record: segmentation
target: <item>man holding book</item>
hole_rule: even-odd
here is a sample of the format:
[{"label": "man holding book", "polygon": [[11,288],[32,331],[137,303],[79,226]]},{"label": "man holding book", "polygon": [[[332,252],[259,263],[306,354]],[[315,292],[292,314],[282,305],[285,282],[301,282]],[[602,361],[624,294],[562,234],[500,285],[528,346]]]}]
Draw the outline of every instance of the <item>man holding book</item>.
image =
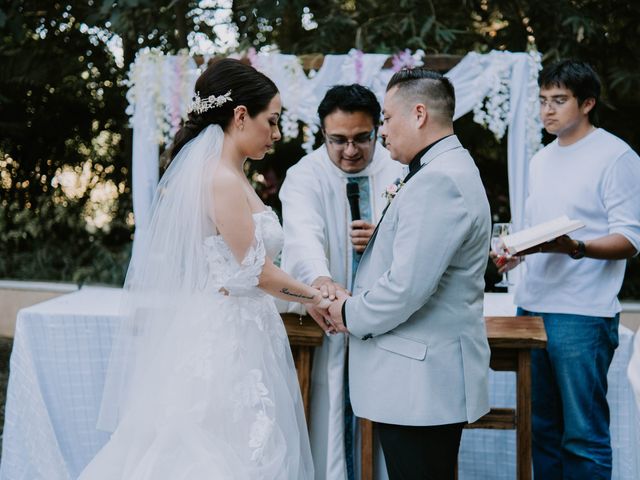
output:
[{"label": "man holding book", "polygon": [[[564,215],[584,224],[583,228],[554,240],[526,249],[521,255],[531,254],[523,264],[524,274],[514,296],[520,315],[534,315],[543,317],[548,339],[547,349],[532,352],[533,461],[535,479],[611,479],[612,457],[609,427],[609,409],[606,398],[608,369],[618,342],[619,302],[617,298],[623,279],[627,259],[637,254],[640,247],[640,158],[625,142],[603,129],[594,127],[593,119],[600,92],[600,82],[595,72],[586,63],[567,60],[555,64],[543,70],[539,78],[540,92],[540,113],[545,129],[558,137],[534,156],[530,164],[528,197],[525,208],[525,225],[535,226]],[[516,257],[502,267],[501,271],[513,268],[522,257]]]}]

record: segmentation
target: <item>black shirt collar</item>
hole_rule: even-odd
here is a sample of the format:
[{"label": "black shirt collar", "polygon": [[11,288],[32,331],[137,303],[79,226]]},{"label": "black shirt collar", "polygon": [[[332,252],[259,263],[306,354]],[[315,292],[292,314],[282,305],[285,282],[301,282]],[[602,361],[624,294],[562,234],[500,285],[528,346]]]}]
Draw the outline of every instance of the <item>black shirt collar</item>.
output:
[{"label": "black shirt collar", "polygon": [[447,138],[453,135],[452,133],[441,138],[430,144],[418,152],[412,160],[409,165],[409,172],[414,173],[420,169],[421,164],[420,162],[423,156],[433,147],[438,143]]}]

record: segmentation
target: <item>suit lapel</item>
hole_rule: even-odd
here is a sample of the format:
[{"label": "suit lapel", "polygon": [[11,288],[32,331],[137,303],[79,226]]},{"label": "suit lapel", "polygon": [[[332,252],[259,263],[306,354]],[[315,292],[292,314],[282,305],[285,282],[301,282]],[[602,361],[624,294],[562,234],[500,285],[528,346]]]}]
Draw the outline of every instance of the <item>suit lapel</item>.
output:
[{"label": "suit lapel", "polygon": [[[412,177],[418,174],[421,169],[422,169],[436,158],[445,153],[458,148],[463,148],[459,140],[456,135],[452,135],[452,136],[445,138],[428,150],[421,160],[420,170],[416,171]],[[371,249],[378,232],[380,226],[388,209],[391,207],[391,201],[385,208],[375,229],[364,251],[360,260],[361,264]]]}]

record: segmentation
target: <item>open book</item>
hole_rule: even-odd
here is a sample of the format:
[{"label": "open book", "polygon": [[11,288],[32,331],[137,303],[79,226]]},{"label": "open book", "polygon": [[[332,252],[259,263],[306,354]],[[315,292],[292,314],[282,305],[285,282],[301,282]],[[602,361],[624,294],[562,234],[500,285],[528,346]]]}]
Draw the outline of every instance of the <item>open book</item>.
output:
[{"label": "open book", "polygon": [[578,220],[571,220],[565,215],[555,219],[509,235],[502,237],[505,248],[510,255],[514,255],[527,249],[552,240],[560,236],[567,234],[585,226],[584,223]]}]

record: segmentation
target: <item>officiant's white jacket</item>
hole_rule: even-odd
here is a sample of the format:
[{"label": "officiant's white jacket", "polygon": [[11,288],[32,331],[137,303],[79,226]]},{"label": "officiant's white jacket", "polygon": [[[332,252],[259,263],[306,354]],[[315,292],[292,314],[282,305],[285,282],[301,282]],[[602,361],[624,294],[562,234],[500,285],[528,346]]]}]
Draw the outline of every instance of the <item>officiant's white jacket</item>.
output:
[{"label": "officiant's white jacket", "polygon": [[354,297],[346,301],[345,309],[347,326],[351,334],[349,356],[349,377],[351,399],[355,415],[379,422],[402,425],[440,425],[467,421],[472,422],[488,412],[488,374],[490,354],[483,317],[484,274],[489,250],[490,226],[490,211],[484,188],[474,161],[454,135],[435,144],[421,160],[423,167],[400,189],[383,218],[374,239],[368,246],[359,265],[354,283]]},{"label": "officiant's white jacket", "polygon": [[[282,255],[282,268],[302,282],[310,283],[319,276],[330,276],[334,281],[351,289],[353,247],[349,236],[351,219],[346,193],[346,183],[350,177],[369,177],[370,188],[369,197],[373,223],[377,223],[386,204],[383,194],[387,186],[405,175],[403,166],[389,157],[389,153],[380,145],[376,145],[372,162],[363,170],[355,174],[346,173],[333,164],[324,145],[302,159],[288,170],[280,192],[282,202],[285,243]],[[321,347],[317,348],[314,356],[311,386],[310,439],[317,480],[343,480],[347,478],[344,439],[344,391],[346,338],[343,334],[325,338]],[[301,304],[295,303],[282,310],[296,311],[300,313]],[[387,478],[379,473],[378,478]]]}]

